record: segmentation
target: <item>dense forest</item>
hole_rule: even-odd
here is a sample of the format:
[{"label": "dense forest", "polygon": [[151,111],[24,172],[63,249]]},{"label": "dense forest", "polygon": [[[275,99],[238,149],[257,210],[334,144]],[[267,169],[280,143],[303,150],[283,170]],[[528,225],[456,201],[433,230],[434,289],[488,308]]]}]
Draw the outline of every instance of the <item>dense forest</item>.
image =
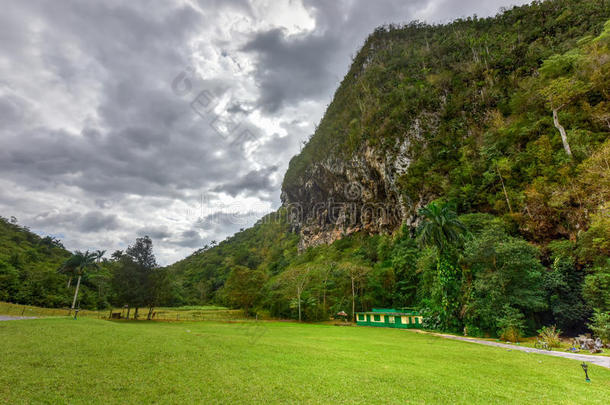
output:
[{"label": "dense forest", "polygon": [[[445,25],[412,24],[380,27],[365,41],[316,130],[299,155],[292,159],[282,185],[283,206],[254,225],[213,246],[207,246],[163,270],[153,262],[142,267],[133,251],[119,252],[100,262],[100,270],[85,278],[81,305],[92,308],[113,305],[175,305],[213,303],[243,308],[252,315],[322,321],[342,310],[349,314],[374,307],[414,307],[422,311],[426,327],[478,335],[532,334],[543,325],[554,325],[570,335],[592,329],[601,336],[610,330],[610,6],[606,0],[554,0],[509,9],[491,18],[464,18]],[[294,217],[290,211],[296,204],[308,212],[330,188],[342,190],[340,177],[314,178],[329,161],[365,161],[369,150],[384,156],[401,156],[408,163],[403,171],[390,173],[397,197],[391,200],[375,189],[380,180],[373,177],[362,189],[371,188],[379,203],[403,204],[404,217],[393,226],[383,230],[355,226],[350,232],[329,223],[317,228],[320,217]],[[1,220],[0,300],[56,306],[69,304],[68,276],[57,271],[68,254],[57,240],[35,236],[15,224]],[[303,236],[315,234],[319,228],[338,236],[328,243],[303,243]],[[153,279],[151,287],[131,296],[132,287]],[[316,184],[317,194],[303,192],[306,185]],[[359,212],[355,222],[364,222]]]},{"label": "dense forest", "polygon": [[146,307],[153,308],[160,304],[172,305],[174,297],[180,297],[179,293],[174,293],[174,285],[167,269],[158,266],[153,251],[153,241],[147,236],[139,238],[124,251],[117,250],[107,257],[105,251],[68,252],[58,239],[49,236],[41,237],[32,232],[26,227],[19,225],[16,218],[7,219],[0,216],[0,301],[54,308],[69,308],[102,309],[127,305],[131,308]]}]

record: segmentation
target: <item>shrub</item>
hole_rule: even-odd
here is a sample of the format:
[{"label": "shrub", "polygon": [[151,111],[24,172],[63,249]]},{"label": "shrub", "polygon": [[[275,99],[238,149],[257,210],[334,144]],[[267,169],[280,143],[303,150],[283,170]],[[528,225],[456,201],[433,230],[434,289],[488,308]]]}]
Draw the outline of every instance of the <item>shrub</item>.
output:
[{"label": "shrub", "polygon": [[500,338],[511,342],[518,342],[522,335],[525,326],[524,315],[518,310],[509,306],[505,306],[503,316],[497,320],[498,330],[498,334]]},{"label": "shrub", "polygon": [[588,325],[592,330],[595,336],[601,339],[606,345],[610,345],[610,312],[596,311],[592,319],[592,323]]},{"label": "shrub", "polygon": [[468,324],[464,327],[463,332],[464,336],[481,337],[485,336],[484,335],[483,331],[477,326]]},{"label": "shrub", "polygon": [[442,326],[441,317],[439,311],[437,310],[425,307],[420,310],[420,312],[423,318],[422,325],[422,329],[436,330],[440,330]]},{"label": "shrub", "polygon": [[551,326],[545,326],[538,330],[539,335],[539,339],[547,343],[548,346],[552,348],[555,347],[560,347],[561,342],[560,338],[561,330],[557,329],[555,325]]}]

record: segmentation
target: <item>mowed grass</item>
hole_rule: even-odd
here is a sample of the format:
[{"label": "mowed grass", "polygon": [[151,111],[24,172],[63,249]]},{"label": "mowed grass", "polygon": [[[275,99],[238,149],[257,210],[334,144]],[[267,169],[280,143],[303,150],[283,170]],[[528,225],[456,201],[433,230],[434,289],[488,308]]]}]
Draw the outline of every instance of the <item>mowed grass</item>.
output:
[{"label": "mowed grass", "polygon": [[582,369],[577,361],[453,341],[406,331],[380,328],[330,326],[275,322],[253,323],[177,322],[112,322],[90,318],[72,319],[50,318],[46,319],[0,322],[0,400],[10,404],[31,403],[284,403],[607,403],[610,396],[610,370],[595,366],[589,366],[592,383],[585,383]]}]

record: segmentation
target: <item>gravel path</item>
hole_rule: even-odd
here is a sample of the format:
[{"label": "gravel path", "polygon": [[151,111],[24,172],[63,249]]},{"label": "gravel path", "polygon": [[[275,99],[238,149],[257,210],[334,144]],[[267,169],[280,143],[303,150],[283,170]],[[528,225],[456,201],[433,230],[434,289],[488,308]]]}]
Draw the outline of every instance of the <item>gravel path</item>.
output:
[{"label": "gravel path", "polygon": [[36,317],[18,316],[12,316],[0,315],[0,321],[18,320],[29,319],[36,319]]},{"label": "gravel path", "polygon": [[466,337],[437,333],[421,331],[422,330],[406,329],[413,332],[432,335],[450,339],[498,347],[530,353],[534,353],[577,360],[582,362],[586,362],[610,369],[610,357],[604,356],[598,356],[557,351],[550,351],[537,349],[529,347],[513,345]]}]

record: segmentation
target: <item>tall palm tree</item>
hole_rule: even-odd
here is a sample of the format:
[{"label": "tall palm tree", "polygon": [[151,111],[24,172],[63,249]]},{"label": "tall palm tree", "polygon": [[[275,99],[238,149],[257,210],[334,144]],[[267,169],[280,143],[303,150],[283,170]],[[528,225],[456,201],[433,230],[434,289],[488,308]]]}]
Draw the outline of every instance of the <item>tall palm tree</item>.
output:
[{"label": "tall palm tree", "polygon": [[67,274],[69,278],[67,284],[67,288],[70,288],[72,280],[74,276],[75,272],[75,270],[72,264],[68,258],[62,265],[58,270],[59,273]]},{"label": "tall palm tree", "polygon": [[70,310],[74,310],[76,302],[78,295],[80,284],[82,276],[86,273],[91,269],[95,269],[99,268],[97,261],[98,259],[98,254],[94,252],[90,252],[87,250],[86,252],[76,251],[70,258],[66,260],[63,267],[66,268],[73,269],[74,274],[78,276],[75,292],[72,305]]},{"label": "tall palm tree", "polygon": [[456,268],[456,261],[452,250],[462,241],[467,230],[458,218],[453,208],[448,203],[431,203],[418,211],[419,215],[423,217],[423,221],[421,225],[419,241],[422,246],[431,246],[437,249],[438,254],[437,261],[437,270],[442,294],[441,301],[443,326],[448,329],[451,324],[455,325],[459,305],[458,301],[460,288],[459,281],[459,275]]},{"label": "tall palm tree", "polygon": [[96,262],[99,263],[104,255],[105,255],[106,251],[107,250],[96,250],[95,254],[96,256]]},{"label": "tall palm tree", "polygon": [[425,207],[420,209],[418,213],[424,218],[421,227],[420,240],[420,244],[426,246],[432,246],[438,249],[439,255],[446,255],[450,249],[462,240],[466,231],[465,227],[458,218],[456,213],[450,205],[446,203],[438,203],[432,202]]}]

